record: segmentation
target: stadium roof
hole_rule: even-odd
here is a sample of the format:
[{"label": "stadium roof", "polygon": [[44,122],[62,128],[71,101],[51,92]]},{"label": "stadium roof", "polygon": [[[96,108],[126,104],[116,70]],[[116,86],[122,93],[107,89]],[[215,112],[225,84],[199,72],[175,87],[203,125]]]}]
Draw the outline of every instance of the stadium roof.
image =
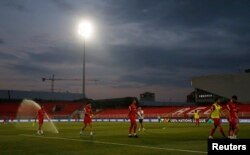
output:
[{"label": "stadium roof", "polygon": [[238,96],[238,100],[241,102],[250,102],[250,94],[249,96],[250,88],[250,74],[248,73],[239,73],[235,74],[214,75],[195,77],[193,77],[191,82],[193,87],[196,88],[207,91],[212,93],[229,99],[232,95],[234,95]]},{"label": "stadium roof", "polygon": [[21,100],[26,98],[27,99],[33,99],[50,100],[65,101],[69,101],[82,99],[82,94],[73,93],[63,92],[56,92],[50,93],[52,92],[36,91],[28,91],[10,90],[0,90],[0,99],[17,100]]}]

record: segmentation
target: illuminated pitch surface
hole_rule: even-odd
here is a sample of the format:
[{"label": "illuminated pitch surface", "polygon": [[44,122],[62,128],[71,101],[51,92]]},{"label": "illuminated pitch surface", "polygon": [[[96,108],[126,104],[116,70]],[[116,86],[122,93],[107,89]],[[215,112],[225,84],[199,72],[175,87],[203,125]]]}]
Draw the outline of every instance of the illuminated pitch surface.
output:
[{"label": "illuminated pitch surface", "polygon": [[[211,125],[202,123],[197,127],[191,123],[144,123],[146,130],[143,132],[138,132],[139,138],[127,138],[129,123],[100,123],[102,122],[93,123],[94,132],[94,136],[90,138],[88,128],[80,138],[79,132],[83,124],[74,122],[69,123],[65,122],[66,123],[55,123],[59,131],[59,134],[47,133],[43,136],[36,136],[36,128],[33,127],[31,123],[21,123],[22,128],[17,128],[12,124],[0,124],[0,154],[68,154],[80,154],[117,155],[131,154],[150,155],[155,154],[160,155],[173,154],[171,155],[196,154],[207,154],[207,139],[210,131]],[[240,124],[239,138],[250,138],[250,124]],[[221,136],[219,130],[215,134],[214,138],[220,138]],[[226,133],[227,131],[227,124],[223,124]]]}]

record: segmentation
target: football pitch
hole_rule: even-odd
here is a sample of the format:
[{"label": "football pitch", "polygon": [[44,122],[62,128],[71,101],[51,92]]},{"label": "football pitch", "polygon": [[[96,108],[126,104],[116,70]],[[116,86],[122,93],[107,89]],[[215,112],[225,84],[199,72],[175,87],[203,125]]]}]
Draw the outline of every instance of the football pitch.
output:
[{"label": "football pitch", "polygon": [[[146,130],[138,132],[139,138],[129,138],[128,135],[129,122],[93,122],[93,126],[94,136],[89,136],[89,130],[88,126],[81,137],[78,133],[82,127],[82,122],[66,122],[62,123],[55,123],[56,126],[59,132],[58,134],[45,131],[44,135],[36,135],[37,123],[34,127],[31,123],[0,124],[0,155],[40,154],[39,155],[45,154],[76,155],[82,154],[97,155],[154,155],[184,155],[192,155],[207,154],[207,139],[212,125],[210,124],[201,123],[199,127],[197,127],[192,123],[144,123]],[[238,137],[241,138],[250,138],[250,124],[240,124],[240,131]],[[222,137],[217,129],[214,138],[220,138]],[[227,124],[222,124],[226,133],[229,126]],[[46,130],[46,123],[44,127]]]}]

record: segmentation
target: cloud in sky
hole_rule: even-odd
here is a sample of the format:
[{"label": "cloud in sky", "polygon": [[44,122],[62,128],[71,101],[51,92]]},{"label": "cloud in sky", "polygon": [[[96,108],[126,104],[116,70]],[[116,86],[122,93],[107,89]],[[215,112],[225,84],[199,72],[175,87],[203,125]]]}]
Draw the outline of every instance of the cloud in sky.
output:
[{"label": "cloud in sky", "polygon": [[[134,0],[94,0],[74,0],[70,1],[64,0],[47,0],[35,1],[17,0],[13,1],[0,1],[0,16],[3,20],[0,24],[0,57],[1,89],[38,90],[50,90],[49,83],[41,82],[41,77],[51,77],[53,73],[57,78],[82,78],[82,68],[83,40],[76,33],[77,24],[83,18],[91,19],[94,24],[95,31],[93,36],[86,43],[86,77],[87,81],[86,90],[87,96],[95,99],[115,97],[136,96],[146,91],[155,92],[157,100],[168,101],[171,97],[171,101],[185,101],[186,95],[192,91],[190,83],[191,77],[196,76],[223,73],[234,73],[249,68],[250,64],[249,58],[250,24],[249,18],[250,12],[250,2],[246,0],[236,1],[232,0],[222,1],[204,0],[206,1],[190,0],[181,1],[173,0],[144,1]],[[54,88],[59,91],[81,92],[81,81],[57,81]],[[99,79],[98,83],[93,83],[90,79]]]},{"label": "cloud in sky", "polygon": [[4,44],[4,40],[0,38],[0,44]]}]

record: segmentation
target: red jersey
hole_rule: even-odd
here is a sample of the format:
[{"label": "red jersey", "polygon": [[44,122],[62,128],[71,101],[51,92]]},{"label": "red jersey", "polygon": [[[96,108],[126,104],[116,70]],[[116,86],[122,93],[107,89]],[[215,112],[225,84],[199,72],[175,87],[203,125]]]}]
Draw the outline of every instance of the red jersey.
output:
[{"label": "red jersey", "polygon": [[131,104],[129,107],[129,116],[132,117],[136,117],[137,113],[137,108],[135,104]]},{"label": "red jersey", "polygon": [[86,104],[88,105],[85,105],[84,109],[85,115],[84,120],[84,124],[88,124],[92,123],[91,115],[92,115],[91,105],[90,104]]},{"label": "red jersey", "polygon": [[89,116],[90,117],[92,113],[91,107],[88,103],[84,108],[85,116]]},{"label": "red jersey", "polygon": [[232,118],[237,118],[237,115],[238,111],[235,104],[236,103],[230,102],[227,104],[227,108],[229,111],[231,119]]},{"label": "red jersey", "polygon": [[44,119],[45,111],[43,108],[38,110],[38,114],[36,115],[38,115],[38,119],[41,120],[43,120]]}]

